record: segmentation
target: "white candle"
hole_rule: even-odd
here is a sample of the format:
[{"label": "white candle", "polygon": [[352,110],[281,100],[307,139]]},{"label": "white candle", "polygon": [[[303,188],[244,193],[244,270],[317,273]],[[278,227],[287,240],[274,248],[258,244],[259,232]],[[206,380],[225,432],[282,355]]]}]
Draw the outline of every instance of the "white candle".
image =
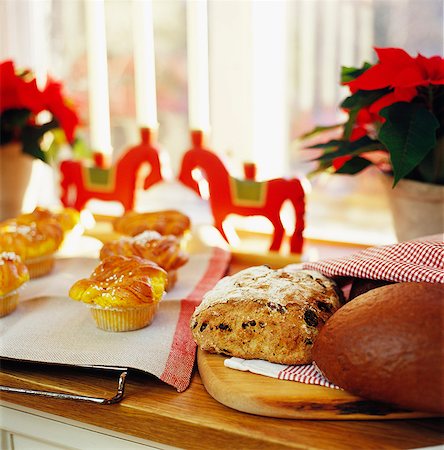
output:
[{"label": "white candle", "polygon": [[147,127],[153,129],[158,128],[157,115],[156,84],[155,71],[155,58],[153,32],[153,25],[152,4],[152,0],[133,0],[132,6],[133,14],[134,61],[135,79],[135,92],[136,114],[137,122],[140,127]]},{"label": "white candle", "polygon": [[372,62],[374,59],[374,52],[372,46],[374,42],[374,10],[375,6],[372,0],[366,0],[365,2],[359,5],[359,8],[357,8],[359,33],[358,34],[358,54],[357,61],[361,66],[365,61]]},{"label": "white candle", "polygon": [[92,151],[98,151],[107,156],[111,156],[112,152],[111,141],[109,103],[107,52],[105,24],[104,0],[89,0],[85,2],[87,41],[88,74],[89,86],[89,103],[90,143]]},{"label": "white candle", "polygon": [[209,130],[210,123],[209,116],[209,81],[208,58],[208,29],[207,0],[187,0],[187,44],[188,88],[188,99],[189,123],[190,129],[197,129],[205,131]]},{"label": "white candle", "polygon": [[[282,176],[288,164],[286,164],[286,157],[288,150],[289,122],[287,97],[288,52],[287,45],[287,26],[288,12],[286,2],[253,1],[251,8],[251,33],[252,39],[251,54],[252,58],[251,69],[251,78],[252,100],[250,113],[252,132],[252,160],[257,164],[258,179],[268,179]],[[273,156],[270,158],[270,149],[273,149]],[[263,32],[268,29],[273,32]]]},{"label": "white candle", "polygon": [[311,2],[302,2],[298,3],[299,14],[298,21],[298,35],[300,51],[297,57],[299,77],[299,84],[298,95],[300,112],[311,112],[314,105],[316,88],[315,84],[316,74],[316,34],[312,31],[316,29],[316,3]]}]

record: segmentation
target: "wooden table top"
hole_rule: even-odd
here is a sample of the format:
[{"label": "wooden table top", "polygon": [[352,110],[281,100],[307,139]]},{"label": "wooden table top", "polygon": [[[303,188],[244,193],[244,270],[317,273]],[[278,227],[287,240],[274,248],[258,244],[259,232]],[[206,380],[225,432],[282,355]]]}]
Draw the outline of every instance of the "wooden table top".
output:
[{"label": "wooden table top", "polygon": [[[69,400],[52,399],[6,392],[1,392],[0,401],[6,402],[94,426],[156,442],[185,449],[217,449],[229,447],[239,449],[293,449],[297,448],[330,449],[372,449],[417,448],[444,444],[444,419],[425,419],[382,421],[335,421],[280,419],[257,416],[236,411],[220,404],[207,393],[197,370],[193,374],[190,387],[180,394],[173,388],[148,375],[130,371],[127,378],[125,396],[120,403],[107,406]],[[60,391],[80,395],[107,397],[114,395],[116,387],[116,375],[100,374],[78,369],[57,367],[50,370],[48,366],[36,364],[22,364],[10,361],[1,361],[0,385],[40,390]],[[243,266],[232,265],[230,272],[235,272]]]},{"label": "wooden table top", "polygon": [[[183,393],[179,394],[172,388],[152,377],[129,372],[124,399],[118,404],[106,406],[68,400],[50,399],[18,394],[2,392],[0,400],[102,428],[177,447],[189,449],[202,448],[217,449],[229,447],[247,449],[259,448],[273,449],[277,448],[352,449],[369,449],[416,448],[444,444],[444,419],[426,419],[383,421],[317,421],[278,419],[256,416],[236,411],[220,404],[207,393],[197,371],[194,375],[190,387]],[[99,376],[71,369],[59,368],[49,371],[47,367],[39,365],[26,366],[7,361],[2,363],[1,384],[32,389],[63,391],[83,395],[109,396],[115,389],[115,376]]]}]

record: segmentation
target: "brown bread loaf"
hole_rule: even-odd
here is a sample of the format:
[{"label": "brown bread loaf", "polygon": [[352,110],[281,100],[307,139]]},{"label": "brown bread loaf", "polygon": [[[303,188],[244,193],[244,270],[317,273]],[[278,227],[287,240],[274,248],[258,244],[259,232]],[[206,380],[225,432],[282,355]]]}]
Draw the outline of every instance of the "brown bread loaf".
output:
[{"label": "brown bread loaf", "polygon": [[284,269],[272,270],[264,265],[243,270],[232,276],[223,278],[216,286],[205,295],[201,304],[196,309],[191,320],[191,326],[193,337],[201,349],[214,353],[221,353],[246,359],[261,359],[284,364],[301,364],[311,362],[312,345],[325,322],[340,306],[340,295],[335,283],[330,279],[315,271],[306,271],[290,272]]},{"label": "brown bread loaf", "polygon": [[379,287],[357,297],[334,314],[320,332],[313,349],[313,358],[318,367],[329,380],[350,392],[362,397],[394,404],[407,409],[443,413],[444,409],[444,285],[438,284],[408,282]]}]

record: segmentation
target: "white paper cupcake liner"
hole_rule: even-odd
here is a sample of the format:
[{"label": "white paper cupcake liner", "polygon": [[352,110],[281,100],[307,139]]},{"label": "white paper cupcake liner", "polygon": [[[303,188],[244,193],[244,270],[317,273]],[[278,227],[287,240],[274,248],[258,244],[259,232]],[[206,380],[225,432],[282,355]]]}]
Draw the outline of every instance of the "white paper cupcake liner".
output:
[{"label": "white paper cupcake liner", "polygon": [[54,254],[46,255],[34,258],[31,258],[23,261],[27,267],[31,278],[32,279],[44,276],[51,272],[53,268],[55,262],[54,258]]},{"label": "white paper cupcake liner", "polygon": [[19,295],[17,290],[10,292],[0,298],[0,317],[3,317],[8,315],[11,313],[17,308]]},{"label": "white paper cupcake liner", "polygon": [[130,331],[140,329],[150,325],[158,308],[158,303],[154,303],[144,306],[129,308],[106,308],[96,305],[88,305],[90,309],[92,316],[96,323],[97,327],[105,331],[118,332]]}]

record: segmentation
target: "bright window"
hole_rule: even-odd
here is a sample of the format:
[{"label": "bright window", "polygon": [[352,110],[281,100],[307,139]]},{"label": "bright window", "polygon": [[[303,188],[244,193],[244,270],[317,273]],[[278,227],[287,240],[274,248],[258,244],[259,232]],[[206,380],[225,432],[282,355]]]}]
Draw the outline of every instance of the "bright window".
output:
[{"label": "bright window", "polygon": [[[443,53],[443,4],[441,0],[352,0],[234,1],[208,0],[209,91],[210,125],[209,145],[227,159],[233,174],[240,175],[243,161],[253,160],[258,164],[259,177],[284,176],[304,176],[314,166],[306,161],[298,138],[314,125],[336,123],[342,116],[337,106],[347,93],[338,85],[340,65],[360,65],[366,60],[373,61],[372,46],[399,46],[413,54],[420,52],[427,56]],[[48,0],[30,1],[3,0],[0,4],[0,59],[13,58],[18,65],[30,66],[43,77],[47,71],[63,81],[79,106],[84,126],[80,132],[87,143],[90,139],[89,130],[86,7],[85,0],[73,1]],[[393,239],[390,217],[382,186],[375,171],[354,177],[320,177],[314,180],[308,199],[307,234],[313,237],[371,243],[385,243]],[[173,172],[177,173],[183,151],[189,146],[188,117],[187,0],[153,0],[153,14],[159,145],[168,153]],[[126,148],[138,141],[135,107],[133,44],[133,20],[130,12],[132,1],[105,0],[105,8],[111,140],[115,158]],[[51,201],[36,197],[34,201]]]}]

